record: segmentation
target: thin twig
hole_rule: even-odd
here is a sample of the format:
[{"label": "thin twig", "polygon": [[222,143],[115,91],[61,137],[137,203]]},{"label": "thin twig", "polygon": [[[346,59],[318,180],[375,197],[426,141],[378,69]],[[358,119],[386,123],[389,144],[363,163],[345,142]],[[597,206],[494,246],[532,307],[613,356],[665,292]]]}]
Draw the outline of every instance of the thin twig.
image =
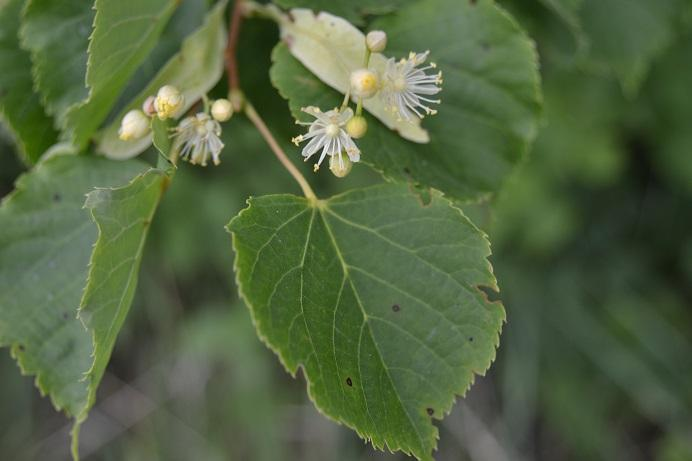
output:
[{"label": "thin twig", "polygon": [[[253,123],[267,143],[273,152],[282,164],[299,184],[306,198],[313,200],[317,199],[315,194],[305,178],[295,166],[290,161],[283,150],[279,145],[262,119],[255,109],[248,101],[245,100],[241,103],[247,116]],[[231,97],[232,101],[236,99],[233,95],[242,95],[239,85],[238,70],[236,54],[240,27],[243,17],[243,6],[244,0],[236,0],[234,6],[229,25],[228,38],[227,46],[225,50],[225,58]]]},{"label": "thin twig", "polygon": [[229,26],[227,45],[225,51],[225,60],[229,83],[230,90],[237,90],[239,87],[239,80],[237,64],[236,53],[241,24],[243,17],[243,0],[235,0]]},{"label": "thin twig", "polygon": [[270,147],[273,152],[282,164],[299,184],[306,198],[310,200],[316,200],[316,195],[305,178],[295,166],[288,158],[271,133],[262,119],[251,104],[245,100],[244,106],[245,114],[253,123]]}]

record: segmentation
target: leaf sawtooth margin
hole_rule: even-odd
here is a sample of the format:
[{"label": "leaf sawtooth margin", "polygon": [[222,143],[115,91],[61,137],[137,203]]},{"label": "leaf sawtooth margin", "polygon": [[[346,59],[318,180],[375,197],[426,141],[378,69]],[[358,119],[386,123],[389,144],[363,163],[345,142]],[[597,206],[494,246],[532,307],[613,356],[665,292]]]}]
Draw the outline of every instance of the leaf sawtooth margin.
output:
[{"label": "leaf sawtooth margin", "polygon": [[108,363],[119,332],[131,307],[137,284],[139,270],[146,240],[153,218],[162,197],[169,184],[171,171],[152,168],[133,179],[128,185],[117,188],[98,188],[87,194],[84,207],[89,210],[98,230],[98,237],[94,245],[89,264],[88,277],[77,315],[91,335],[93,346],[92,363],[84,378],[88,385],[88,392],[86,405],[80,414],[76,415],[73,431],[72,449],[74,458],[78,458],[79,431],[96,399],[96,392]]},{"label": "leaf sawtooth margin", "polygon": [[487,258],[491,251],[486,236],[437,191],[428,205],[421,205],[416,194],[403,185],[389,184],[351,191],[324,201],[313,201],[290,195],[275,195],[249,199],[249,206],[228,224],[236,253],[235,268],[239,290],[249,308],[260,338],[275,352],[292,376],[302,366],[311,399],[323,414],[351,428],[379,449],[401,450],[423,460],[430,460],[439,434],[430,417],[440,418],[451,410],[456,395],[463,395],[478,374],[484,374],[494,359],[505,314],[501,302],[489,302],[479,286],[498,287]]},{"label": "leaf sawtooth margin", "polygon": [[[121,0],[115,1],[95,0],[94,5],[95,12],[92,33],[89,39],[85,84],[89,89],[87,98],[70,106],[65,115],[66,136],[78,147],[85,146],[98,127],[104,120],[131,76],[152,49],[178,4],[177,0]],[[118,35],[134,39],[131,43],[125,44],[112,35]]]}]

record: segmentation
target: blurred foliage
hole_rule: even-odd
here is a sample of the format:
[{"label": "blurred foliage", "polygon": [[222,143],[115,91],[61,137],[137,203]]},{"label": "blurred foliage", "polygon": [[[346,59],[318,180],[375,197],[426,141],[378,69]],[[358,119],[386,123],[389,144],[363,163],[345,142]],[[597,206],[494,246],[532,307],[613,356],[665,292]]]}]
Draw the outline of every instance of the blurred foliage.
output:
[{"label": "blurred foliage", "polygon": [[[439,460],[638,460],[681,461],[692,460],[692,168],[692,34],[689,17],[679,17],[671,44],[655,57],[638,92],[625,94],[618,80],[577,63],[570,25],[540,3],[509,0],[500,3],[510,9],[538,43],[545,93],[543,125],[531,154],[493,201],[465,210],[492,236],[495,266],[508,316],[497,362],[441,425]],[[308,401],[302,376],[293,381],[256,337],[248,313],[234,292],[230,239],[222,226],[243,207],[247,196],[298,190],[248,123],[239,117],[224,131],[226,150],[219,169],[181,168],[158,213],[145,256],[137,298],[117,343],[94,410],[82,431],[85,460],[311,460],[404,459],[400,456],[374,452],[350,431],[325,420]],[[67,460],[69,425],[35,391],[30,378],[20,376],[8,354],[0,354],[0,460]],[[296,132],[284,100],[268,91],[269,54],[278,37],[274,25],[253,19],[245,24],[242,33],[241,78],[255,104],[296,160],[299,152],[287,142]],[[358,167],[346,181],[311,174],[309,165],[298,165],[324,195],[378,181],[375,174]],[[9,139],[0,130],[0,194],[7,194],[22,168]],[[185,34],[164,31],[170,41],[151,59],[161,63]],[[180,16],[173,23],[179,32],[193,29]],[[153,65],[146,62],[137,75],[144,82]]]}]

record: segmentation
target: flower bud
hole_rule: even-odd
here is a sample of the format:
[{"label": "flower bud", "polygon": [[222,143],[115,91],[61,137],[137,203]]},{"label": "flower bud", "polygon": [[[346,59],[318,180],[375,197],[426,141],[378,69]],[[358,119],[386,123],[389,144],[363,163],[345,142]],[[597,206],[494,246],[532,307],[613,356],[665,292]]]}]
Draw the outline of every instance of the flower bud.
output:
[{"label": "flower bud", "polygon": [[233,114],[233,107],[230,101],[226,99],[219,99],[214,101],[211,107],[211,114],[214,119],[219,122],[224,122],[229,120]]},{"label": "flower bud", "polygon": [[338,154],[330,156],[329,165],[330,170],[336,177],[341,178],[347,176],[350,172],[352,168],[352,163],[349,157],[342,152]]},{"label": "flower bud", "polygon": [[352,72],[350,78],[351,90],[353,95],[360,98],[369,98],[375,95],[379,88],[379,79],[376,73],[368,69],[359,69]]},{"label": "flower bud", "polygon": [[152,116],[156,115],[155,102],[155,98],[154,96],[150,96],[148,97],[147,97],[142,106],[142,110],[146,115],[151,117]]},{"label": "flower bud", "polygon": [[150,129],[150,119],[140,110],[134,110],[128,111],[123,118],[118,133],[120,139],[124,141],[136,140],[146,135]]},{"label": "flower bud", "polygon": [[345,127],[346,131],[351,138],[357,139],[361,138],[366,134],[368,127],[367,121],[364,116],[356,115],[350,119],[347,123]]},{"label": "flower bud", "polygon": [[366,43],[367,47],[371,52],[375,52],[380,53],[384,51],[386,47],[387,43],[387,36],[385,32],[378,30],[369,32],[366,36]]},{"label": "flower bud", "polygon": [[176,87],[170,85],[166,85],[161,87],[158,92],[154,102],[154,107],[159,118],[163,120],[169,118],[174,117],[179,110],[183,107],[184,101],[184,97]]}]

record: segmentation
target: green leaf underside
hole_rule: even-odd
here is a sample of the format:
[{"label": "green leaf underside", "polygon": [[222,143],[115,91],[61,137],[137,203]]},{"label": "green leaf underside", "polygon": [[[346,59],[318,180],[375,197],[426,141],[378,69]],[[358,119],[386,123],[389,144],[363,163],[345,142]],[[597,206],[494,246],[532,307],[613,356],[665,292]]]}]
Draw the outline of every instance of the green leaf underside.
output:
[{"label": "green leaf underside", "polygon": [[39,95],[34,92],[32,85],[31,62],[29,53],[19,48],[18,32],[20,15],[24,4],[23,0],[0,0],[0,70],[0,118],[8,125],[15,137],[20,151],[28,163],[33,163],[56,141],[57,133],[53,127],[53,119],[47,115],[41,104]]},{"label": "green leaf underside", "polygon": [[112,123],[105,128],[101,136],[98,149],[108,157],[119,159],[131,157],[144,151],[151,143],[151,137],[145,137],[137,141],[122,141],[118,137],[120,122],[127,111],[140,107],[148,96],[155,95],[159,88],[167,84],[174,85],[182,91],[185,97],[185,104],[179,113],[184,113],[215,85],[221,77],[224,68],[223,51],[226,41],[225,19],[224,15],[226,0],[218,3],[214,9],[209,12],[203,25],[183,41],[180,52],[173,56],[146,87],[116,116]]},{"label": "green leaf underside", "polygon": [[86,98],[89,94],[84,84],[87,65],[87,49],[94,16],[93,0],[30,0],[25,8],[22,22],[21,33],[22,46],[31,51],[33,64],[33,73],[37,90],[41,93],[47,111],[56,117],[59,124],[70,106]]},{"label": "green leaf underside", "polygon": [[[462,200],[476,200],[498,189],[516,164],[520,161],[535,135],[541,100],[536,54],[532,43],[511,17],[489,0],[480,0],[474,3],[451,0],[431,0],[411,3],[394,14],[373,23],[372,28],[385,30],[389,37],[387,55],[399,58],[408,55],[409,51],[431,49],[431,58],[445,74],[438,115],[426,118],[422,126],[430,132],[430,143],[422,145],[406,141],[369,116],[369,133],[357,142],[362,151],[362,160],[389,179],[412,182],[441,190],[451,198]],[[340,105],[341,96],[322,83],[291,56],[286,45],[281,44],[274,50],[271,74],[273,83],[288,100],[293,114],[298,119],[306,121],[310,118],[299,111],[302,106],[316,105],[326,109]]]},{"label": "green leaf underside", "polygon": [[391,12],[404,5],[408,0],[351,0],[343,2],[338,2],[331,0],[275,0],[274,3],[285,8],[309,8],[317,12],[324,11],[344,18],[355,24],[361,24],[363,15],[368,14],[382,14]]},{"label": "green leaf underside", "polygon": [[18,180],[16,190],[2,202],[0,209],[0,346],[9,346],[24,374],[36,375],[36,382],[42,394],[49,394],[54,406],[76,417],[86,405],[87,385],[83,378],[91,363],[92,344],[91,337],[77,317],[77,311],[87,277],[87,265],[98,232],[87,211],[83,207],[85,195],[96,185],[108,187],[125,184],[144,169],[144,164],[135,161],[115,162],[84,156],[57,156],[46,160]]},{"label": "green leaf underside", "polygon": [[170,178],[165,171],[151,168],[126,186],[115,189],[98,189],[89,193],[84,207],[90,210],[99,232],[89,265],[88,279],[79,310],[79,317],[93,335],[93,365],[86,375],[89,385],[88,407],[78,420],[83,420],[94,401],[96,390],[109,360],[113,346],[131,305],[134,296],[144,245],[151,221]]},{"label": "green leaf underside", "polygon": [[632,93],[637,90],[646,75],[650,64],[672,41],[674,37],[678,15],[684,2],[677,0],[542,0],[576,30],[577,35],[587,43],[589,63],[600,70],[612,71],[620,81],[627,92]]},{"label": "green leaf underside", "polygon": [[309,395],[322,412],[356,430],[377,447],[403,451],[429,461],[436,445],[437,429],[432,425],[430,413],[439,419],[450,410],[456,395],[465,393],[476,374],[483,374],[494,358],[505,313],[501,303],[490,303],[477,286],[497,287],[489,262],[489,244],[484,235],[456,208],[435,191],[430,204],[423,206],[406,186],[389,184],[349,192],[325,201],[312,202],[289,194],[249,199],[249,206],[228,225],[237,255],[235,266],[240,290],[251,311],[260,336],[277,353],[290,373],[294,374],[301,365],[309,384]]},{"label": "green leaf underside", "polygon": [[89,91],[89,97],[69,110],[66,116],[66,125],[70,132],[71,139],[74,144],[81,147],[85,144],[106,117],[127,81],[154,46],[166,23],[175,9],[177,0],[120,0],[116,1],[104,0],[96,0],[95,5],[96,13],[94,21],[94,27],[89,46],[86,80]]}]

